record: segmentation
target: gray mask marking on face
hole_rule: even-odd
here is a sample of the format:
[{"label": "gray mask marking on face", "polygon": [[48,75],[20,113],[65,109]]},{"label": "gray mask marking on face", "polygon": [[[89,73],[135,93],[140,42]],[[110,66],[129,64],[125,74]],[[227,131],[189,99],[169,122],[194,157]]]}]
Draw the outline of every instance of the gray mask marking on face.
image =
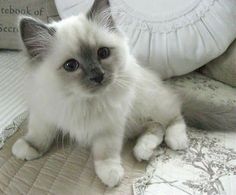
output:
[{"label": "gray mask marking on face", "polygon": [[92,48],[92,47],[85,44],[83,44],[80,48],[80,55],[83,60],[83,62],[81,66],[87,77],[87,79],[93,82],[100,83],[103,81],[104,75],[105,73],[101,64],[97,57],[96,48]]}]

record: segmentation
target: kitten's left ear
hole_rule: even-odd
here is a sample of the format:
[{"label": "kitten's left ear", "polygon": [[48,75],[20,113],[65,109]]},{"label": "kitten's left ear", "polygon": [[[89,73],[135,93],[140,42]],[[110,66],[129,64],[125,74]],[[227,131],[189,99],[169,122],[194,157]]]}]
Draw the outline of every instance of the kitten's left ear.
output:
[{"label": "kitten's left ear", "polygon": [[28,53],[30,57],[40,59],[47,53],[51,43],[52,37],[53,37],[55,33],[55,29],[42,22],[38,20],[36,20],[30,17],[21,17],[20,19],[19,26],[21,38]]},{"label": "kitten's left ear", "polygon": [[112,17],[110,4],[109,0],[94,0],[94,2],[92,6],[88,12],[87,14],[87,18],[90,20],[97,22],[98,24],[103,26],[107,28],[113,29],[115,28],[115,24],[113,19]]}]

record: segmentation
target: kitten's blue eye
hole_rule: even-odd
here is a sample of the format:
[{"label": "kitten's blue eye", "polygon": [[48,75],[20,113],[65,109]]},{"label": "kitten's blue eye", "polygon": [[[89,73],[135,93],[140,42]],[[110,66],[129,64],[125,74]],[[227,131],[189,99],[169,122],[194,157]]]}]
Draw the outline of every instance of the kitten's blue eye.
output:
[{"label": "kitten's blue eye", "polygon": [[100,59],[104,59],[109,57],[110,55],[110,49],[106,47],[102,47],[98,49],[97,54]]},{"label": "kitten's blue eye", "polygon": [[72,72],[76,71],[79,67],[79,62],[77,60],[73,59],[70,59],[68,60],[64,63],[63,68],[68,72]]}]

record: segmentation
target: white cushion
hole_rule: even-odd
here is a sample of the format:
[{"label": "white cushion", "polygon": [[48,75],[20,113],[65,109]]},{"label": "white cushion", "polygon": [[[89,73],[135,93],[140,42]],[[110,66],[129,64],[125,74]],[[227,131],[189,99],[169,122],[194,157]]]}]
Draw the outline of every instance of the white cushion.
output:
[{"label": "white cushion", "polygon": [[[194,70],[223,53],[236,36],[236,0],[144,0],[110,0],[112,8],[113,15],[118,26],[126,33],[129,38],[132,51],[144,65],[149,66],[157,71],[164,79],[172,76],[185,74]],[[92,4],[94,0],[55,0],[60,16],[63,18],[86,11]]]}]

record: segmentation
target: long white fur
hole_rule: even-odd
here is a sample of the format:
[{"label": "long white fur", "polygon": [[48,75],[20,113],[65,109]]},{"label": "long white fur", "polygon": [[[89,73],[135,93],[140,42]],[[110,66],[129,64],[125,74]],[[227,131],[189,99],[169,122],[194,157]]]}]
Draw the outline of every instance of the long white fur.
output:
[{"label": "long white fur", "polygon": [[[47,151],[57,133],[58,129],[62,130],[64,133],[68,133],[80,143],[91,147],[94,158],[95,171],[100,179],[107,185],[112,187],[118,184],[124,175],[120,157],[123,141],[126,137],[133,137],[137,135],[142,134],[135,147],[134,154],[138,160],[149,160],[154,150],[162,141],[166,132],[165,140],[170,147],[174,149],[186,149],[188,142],[186,132],[186,126],[181,114],[181,104],[176,95],[161,82],[157,75],[139,65],[130,53],[127,42],[125,37],[108,31],[87,20],[83,14],[79,16],[72,17],[54,24],[56,31],[55,40],[52,45],[52,49],[44,60],[30,65],[28,78],[26,82],[26,91],[30,114],[28,129],[28,133],[14,144],[12,151],[15,156],[21,159],[30,160],[39,157]],[[75,53],[79,44],[78,35],[80,39],[90,43],[97,41],[116,48],[116,56],[111,56],[106,63],[114,63],[117,67],[114,73],[115,80],[104,90],[96,94],[90,94],[81,88],[74,82],[69,84],[62,82],[57,73],[59,68],[66,60],[71,58]]]}]

